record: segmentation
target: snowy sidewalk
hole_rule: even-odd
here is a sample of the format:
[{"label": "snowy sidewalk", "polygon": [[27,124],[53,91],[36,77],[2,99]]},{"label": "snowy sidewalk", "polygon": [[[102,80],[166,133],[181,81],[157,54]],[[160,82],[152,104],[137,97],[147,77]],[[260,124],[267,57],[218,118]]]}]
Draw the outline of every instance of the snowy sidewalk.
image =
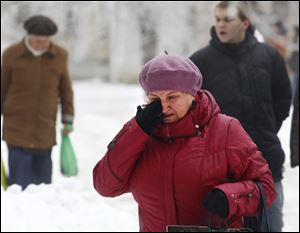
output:
[{"label": "snowy sidewalk", "polygon": [[[143,103],[143,94],[141,89],[136,85],[108,84],[97,81],[82,81],[74,83],[76,117],[74,126],[75,130],[71,137],[79,161],[79,176],[75,178],[63,178],[59,171],[59,162],[58,145],[53,149],[53,185],[42,185],[38,186],[32,185],[23,193],[18,186],[11,186],[6,193],[1,189],[1,232],[6,231],[51,231],[55,232],[60,231],[105,231],[109,232],[114,231],[139,231],[138,223],[137,206],[130,194],[125,195],[115,198],[104,198],[97,194],[92,185],[92,170],[96,163],[105,153],[107,144],[120,129],[125,122],[135,115],[136,106]],[[285,232],[299,232],[299,168],[291,169],[289,165],[289,144],[290,118],[285,121],[279,134],[286,154],[285,172],[283,181],[285,200],[284,212]],[[58,134],[57,141],[61,141]],[[2,141],[1,147],[5,147]]]}]

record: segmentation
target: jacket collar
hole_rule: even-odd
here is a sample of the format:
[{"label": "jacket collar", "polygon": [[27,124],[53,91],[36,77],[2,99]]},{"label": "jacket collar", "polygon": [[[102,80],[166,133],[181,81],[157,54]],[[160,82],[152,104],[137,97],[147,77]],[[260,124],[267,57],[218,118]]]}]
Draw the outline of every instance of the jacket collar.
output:
[{"label": "jacket collar", "polygon": [[[19,46],[18,52],[17,56],[30,55],[32,55],[33,56],[31,52],[28,49],[25,44],[25,38],[18,44]],[[41,56],[47,55],[54,56],[57,54],[57,50],[56,45],[52,42],[51,42],[48,50],[43,54]]]},{"label": "jacket collar", "polygon": [[237,44],[222,43],[219,39],[216,32],[214,25],[211,29],[211,36],[210,45],[215,48],[226,54],[230,56],[237,55],[241,55],[242,57],[245,53],[249,53],[249,51],[253,49],[258,43],[258,42],[254,36],[254,30],[255,30],[253,26],[251,26],[247,29],[245,39],[241,42]]}]

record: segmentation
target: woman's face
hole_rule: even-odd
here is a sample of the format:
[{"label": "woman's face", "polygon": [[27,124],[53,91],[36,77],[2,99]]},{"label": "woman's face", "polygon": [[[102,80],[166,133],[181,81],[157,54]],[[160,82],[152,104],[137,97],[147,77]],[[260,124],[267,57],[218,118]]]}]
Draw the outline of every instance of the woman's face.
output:
[{"label": "woman's face", "polygon": [[173,123],[184,117],[189,110],[191,106],[194,99],[194,98],[191,94],[179,91],[165,90],[164,91],[160,91],[152,92],[148,94],[148,98],[149,102],[151,102],[159,99],[161,101],[163,112],[163,122],[166,123]]}]

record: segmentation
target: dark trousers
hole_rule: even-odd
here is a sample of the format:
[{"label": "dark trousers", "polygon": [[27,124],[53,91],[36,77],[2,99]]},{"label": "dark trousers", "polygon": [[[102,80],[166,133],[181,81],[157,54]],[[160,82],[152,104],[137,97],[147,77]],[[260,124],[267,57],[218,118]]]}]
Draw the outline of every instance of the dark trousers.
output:
[{"label": "dark trousers", "polygon": [[21,185],[23,190],[30,184],[39,184],[43,183],[50,184],[52,175],[52,166],[51,153],[52,149],[46,150],[32,150],[24,148],[16,147],[12,147],[8,146],[9,155],[8,153],[9,175],[9,184],[16,184]]}]

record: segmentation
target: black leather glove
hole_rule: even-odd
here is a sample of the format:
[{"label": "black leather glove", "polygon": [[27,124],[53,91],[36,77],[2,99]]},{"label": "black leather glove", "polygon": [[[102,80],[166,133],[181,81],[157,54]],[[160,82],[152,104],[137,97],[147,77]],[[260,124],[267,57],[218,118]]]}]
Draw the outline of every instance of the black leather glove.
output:
[{"label": "black leather glove", "polygon": [[226,219],[229,213],[229,206],[227,198],[225,194],[225,193],[218,189],[213,189],[208,195],[203,202],[203,204],[211,213],[215,214],[224,219]]},{"label": "black leather glove", "polygon": [[163,119],[162,114],[162,106],[160,100],[156,100],[145,106],[147,107],[143,108],[139,105],[137,109],[136,117],[135,117],[138,124],[143,130],[143,131],[149,135],[151,135],[152,132],[154,128],[155,128],[161,123]]}]

